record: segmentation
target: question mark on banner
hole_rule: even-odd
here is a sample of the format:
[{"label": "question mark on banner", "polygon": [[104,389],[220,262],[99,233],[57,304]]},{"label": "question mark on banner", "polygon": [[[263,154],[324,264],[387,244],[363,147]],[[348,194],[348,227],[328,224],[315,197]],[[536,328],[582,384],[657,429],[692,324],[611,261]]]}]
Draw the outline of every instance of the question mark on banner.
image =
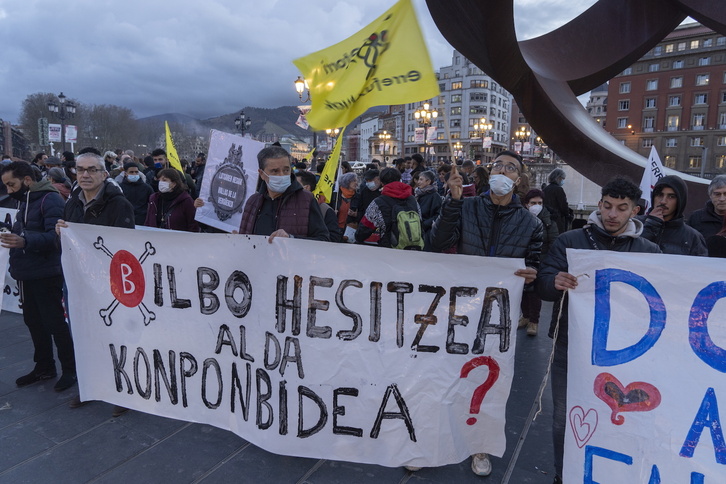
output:
[{"label": "question mark on banner", "polygon": [[[470,414],[478,414],[483,400],[487,393],[498,379],[500,368],[496,361],[492,358],[487,356],[481,356],[472,359],[464,364],[461,369],[460,378],[466,378],[473,369],[482,366],[488,366],[489,373],[485,382],[478,386],[473,393],[471,400],[470,409]],[[469,425],[474,425],[478,419],[471,417],[465,422]]]}]

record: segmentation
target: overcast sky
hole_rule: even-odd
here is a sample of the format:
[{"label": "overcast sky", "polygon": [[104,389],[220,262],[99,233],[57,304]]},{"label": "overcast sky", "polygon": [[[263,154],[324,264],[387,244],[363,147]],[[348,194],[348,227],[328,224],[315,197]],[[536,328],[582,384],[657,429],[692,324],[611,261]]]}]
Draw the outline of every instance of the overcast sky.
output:
[{"label": "overcast sky", "polygon": [[[16,123],[22,102],[28,94],[39,92],[62,93],[87,104],[114,104],[131,108],[138,117],[169,113],[181,113],[204,119],[232,112],[246,106],[270,108],[298,103],[293,83],[299,73],[291,61],[340,41],[358,31],[393,5],[393,0],[127,0],[0,0],[0,118]],[[596,0],[515,0],[515,20],[519,39],[536,37],[567,22],[593,4]],[[413,0],[435,69],[451,64],[452,49],[437,30],[423,0]]]}]

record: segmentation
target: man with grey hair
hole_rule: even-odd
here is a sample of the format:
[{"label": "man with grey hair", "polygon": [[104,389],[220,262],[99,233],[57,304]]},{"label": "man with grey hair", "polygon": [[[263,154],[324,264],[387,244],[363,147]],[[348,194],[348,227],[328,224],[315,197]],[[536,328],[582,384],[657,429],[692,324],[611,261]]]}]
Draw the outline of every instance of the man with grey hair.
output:
[{"label": "man with grey hair", "polygon": [[688,224],[699,232],[707,239],[720,231],[726,215],[726,175],[718,175],[713,179],[709,185],[708,190],[709,199],[704,208],[694,211],[689,218]]},{"label": "man with grey hair", "polygon": [[274,145],[263,149],[257,154],[259,179],[257,192],[248,199],[245,205],[239,232],[241,234],[268,235],[270,243],[276,237],[305,238],[324,241],[330,241],[330,236],[318,204],[313,195],[302,187],[292,172],[291,157],[285,149]]},{"label": "man with grey hair", "polygon": [[562,186],[566,177],[565,171],[560,168],[555,168],[548,176],[548,180],[549,184],[544,188],[544,205],[550,213],[552,221],[555,222],[558,228],[558,233],[563,234],[567,229],[568,224],[570,217],[570,211],[565,192]]}]

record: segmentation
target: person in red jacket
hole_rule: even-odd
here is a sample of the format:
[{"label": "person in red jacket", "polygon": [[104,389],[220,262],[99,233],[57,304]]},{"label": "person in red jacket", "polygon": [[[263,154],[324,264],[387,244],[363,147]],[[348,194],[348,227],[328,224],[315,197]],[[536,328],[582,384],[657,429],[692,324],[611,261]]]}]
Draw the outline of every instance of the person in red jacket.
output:
[{"label": "person in red jacket", "polygon": [[196,212],[193,199],[189,194],[179,171],[172,168],[165,168],[160,171],[157,176],[159,180],[159,191],[151,195],[146,218],[144,225],[146,226],[180,231],[199,232],[200,228],[194,217]]}]

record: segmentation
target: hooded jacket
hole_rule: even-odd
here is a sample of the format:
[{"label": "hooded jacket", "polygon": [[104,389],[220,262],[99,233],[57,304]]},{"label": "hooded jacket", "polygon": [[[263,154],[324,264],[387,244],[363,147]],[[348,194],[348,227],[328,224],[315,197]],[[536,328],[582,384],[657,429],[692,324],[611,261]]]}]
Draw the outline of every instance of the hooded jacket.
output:
[{"label": "hooded jacket", "polygon": [[417,211],[421,217],[421,211],[417,201],[413,195],[411,186],[399,181],[388,183],[384,186],[380,196],[374,199],[368,207],[356,231],[355,237],[357,243],[362,243],[367,239],[375,232],[379,233],[378,246],[391,247],[390,235],[390,231],[393,221],[393,209],[394,205],[403,205],[402,210],[409,211]]},{"label": "hooded jacket", "polygon": [[687,225],[683,216],[683,212],[687,203],[688,190],[686,184],[680,177],[671,175],[663,177],[658,180],[651,193],[651,207],[655,207],[655,198],[665,187],[669,187],[675,192],[677,199],[676,213],[670,220],[666,221],[651,215],[638,217],[644,224],[643,237],[657,244],[663,253],[682,255],[707,256],[708,252],[704,236],[695,229]]},{"label": "hooded jacket", "polygon": [[481,195],[457,200],[449,198],[444,202],[440,215],[434,223],[431,233],[431,244],[434,251],[443,251],[457,246],[457,253],[464,254],[496,257],[523,258],[528,267],[538,268],[543,240],[543,227],[541,221],[527,209],[522,206],[518,197],[514,194],[509,205],[503,206],[494,203],[487,192]]},{"label": "hooded jacket", "polygon": [[21,249],[17,248],[9,250],[11,276],[15,279],[21,281],[42,279],[62,275],[60,256],[60,242],[55,232],[55,224],[62,217],[65,201],[47,178],[34,184],[29,190],[18,208],[16,220],[12,228],[12,233],[22,236],[25,240],[25,247]]},{"label": "hooded jacket", "polygon": [[[658,253],[662,252],[657,245],[641,236],[643,229],[643,223],[636,219],[631,219],[623,233],[617,236],[610,235],[604,228],[599,211],[593,211],[588,218],[589,223],[582,228],[568,231],[558,237],[543,260],[535,283],[537,292],[542,299],[548,301],[560,301],[564,291],[555,290],[554,279],[559,272],[569,272],[566,252],[567,248],[598,250],[609,250],[623,252]],[[564,301],[557,343],[566,346],[568,322],[567,301]],[[553,338],[557,320],[556,316],[551,323],[549,336]]]}]

